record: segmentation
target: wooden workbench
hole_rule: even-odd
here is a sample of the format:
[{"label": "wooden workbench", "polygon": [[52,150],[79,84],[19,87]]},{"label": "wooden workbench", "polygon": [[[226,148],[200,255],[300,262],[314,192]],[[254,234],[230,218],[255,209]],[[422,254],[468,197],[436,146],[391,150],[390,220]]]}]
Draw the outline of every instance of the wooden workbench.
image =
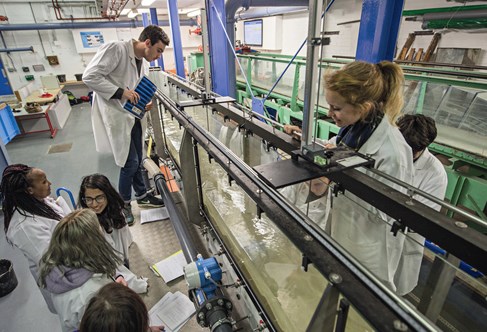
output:
[{"label": "wooden workbench", "polygon": [[59,94],[64,86],[65,85],[61,85],[59,88],[55,89],[45,89],[46,93],[48,93],[52,95],[51,97],[43,98],[39,96],[41,95],[38,89],[35,91],[27,97],[24,101],[24,103],[39,103],[40,105],[44,105],[49,103],[56,102],[59,98]]}]

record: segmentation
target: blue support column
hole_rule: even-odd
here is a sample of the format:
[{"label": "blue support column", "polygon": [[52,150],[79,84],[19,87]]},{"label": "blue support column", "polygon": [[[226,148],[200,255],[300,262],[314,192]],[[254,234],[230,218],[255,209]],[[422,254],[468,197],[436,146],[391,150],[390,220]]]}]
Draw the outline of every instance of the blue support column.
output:
[{"label": "blue support column", "polygon": [[385,60],[393,60],[402,13],[404,4],[404,0],[363,0],[363,4],[360,25],[356,55],[356,60],[367,61],[365,62],[376,63]]},{"label": "blue support column", "polygon": [[[151,23],[154,25],[159,26],[159,24],[157,16],[157,12],[156,8],[150,8],[150,15]],[[161,67],[162,70],[164,70],[164,65],[163,56],[162,56],[158,58],[158,66]]]},{"label": "blue support column", "polygon": [[227,50],[227,39],[223,28],[217,15],[221,15],[220,20],[225,23],[225,16],[226,18],[224,0],[216,0],[210,1],[206,0],[206,4],[208,20],[208,26],[210,50],[210,55],[212,90],[222,96],[230,96],[235,97],[235,91],[230,91],[229,76],[230,78],[228,64],[230,59]]},{"label": "blue support column", "polygon": [[177,0],[167,0],[167,4],[169,11],[169,17],[172,34],[172,42],[174,51],[174,55],[176,67],[176,74],[181,77],[185,78],[184,64],[184,60],[182,50],[182,46],[180,29],[178,8],[177,4]]},{"label": "blue support column", "polygon": [[[142,13],[142,18],[143,26],[144,28],[148,26],[149,24],[150,26],[149,17],[147,13]],[[150,65],[152,68],[155,64],[155,62],[153,61],[152,62],[151,60]]]}]

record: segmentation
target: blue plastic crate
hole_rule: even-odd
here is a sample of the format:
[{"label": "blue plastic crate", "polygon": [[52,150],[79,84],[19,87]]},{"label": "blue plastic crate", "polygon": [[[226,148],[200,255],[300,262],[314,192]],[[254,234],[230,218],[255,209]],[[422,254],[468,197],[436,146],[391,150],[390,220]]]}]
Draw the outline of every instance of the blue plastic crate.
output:
[{"label": "blue plastic crate", "polygon": [[19,127],[11,110],[10,106],[7,105],[0,110],[0,137],[4,145],[10,142],[16,135],[20,133]]}]

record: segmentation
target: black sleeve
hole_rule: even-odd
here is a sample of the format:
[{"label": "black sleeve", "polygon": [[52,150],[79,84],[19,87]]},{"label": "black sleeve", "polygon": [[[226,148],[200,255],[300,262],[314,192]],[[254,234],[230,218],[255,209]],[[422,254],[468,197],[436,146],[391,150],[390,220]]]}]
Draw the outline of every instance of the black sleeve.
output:
[{"label": "black sleeve", "polygon": [[119,88],[118,89],[115,93],[110,99],[122,99],[123,94],[124,90],[125,89]]}]

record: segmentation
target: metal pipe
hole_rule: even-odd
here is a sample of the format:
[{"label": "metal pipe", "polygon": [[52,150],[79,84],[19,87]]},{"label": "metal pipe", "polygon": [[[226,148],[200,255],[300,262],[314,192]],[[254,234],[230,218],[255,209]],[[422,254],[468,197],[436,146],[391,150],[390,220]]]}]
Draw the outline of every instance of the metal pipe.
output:
[{"label": "metal pipe", "polygon": [[193,246],[190,235],[185,222],[187,219],[184,214],[184,212],[179,209],[172,197],[172,195],[166,185],[166,180],[157,165],[149,158],[145,158],[142,162],[143,167],[149,172],[149,176],[153,178],[156,188],[164,199],[165,205],[169,213],[175,231],[177,235],[183,252],[187,262],[193,262],[197,256],[197,252]]},{"label": "metal pipe", "polygon": [[307,6],[301,7],[281,7],[253,8],[245,10],[240,12],[235,15],[235,19],[236,21],[240,20],[244,20],[254,18],[266,17],[273,16],[290,13],[295,13],[309,10]]},{"label": "metal pipe", "polygon": [[236,21],[235,18],[236,13],[239,8],[243,7],[247,9],[250,7],[304,7],[302,6],[308,7],[309,2],[306,0],[282,0],[278,1],[268,0],[230,0],[225,3],[226,23],[226,30],[229,38],[232,45],[227,45],[227,59],[228,73],[229,91],[231,96],[235,96],[236,86],[236,77],[235,62],[233,58],[233,54],[232,49],[235,43],[235,32],[234,25]]},{"label": "metal pipe", "polygon": [[0,52],[5,53],[16,52],[20,52],[29,51],[34,52],[33,46],[29,46],[31,47],[15,48],[10,48],[0,49]]},{"label": "metal pipe", "polygon": [[[142,21],[130,20],[132,21],[122,21],[100,22],[76,22],[54,23],[30,24],[0,24],[0,31],[14,31],[37,30],[45,30],[68,29],[107,28],[133,28],[142,27],[143,25]],[[186,19],[184,20],[180,20],[180,26],[189,26],[196,25],[196,22],[192,19]],[[169,26],[169,20],[165,20],[163,21],[159,21],[159,26]]]},{"label": "metal pipe", "polygon": [[419,195],[452,211],[459,214],[473,222],[474,222],[484,227],[487,227],[487,222],[478,217],[474,215],[464,211],[455,206],[450,204],[427,193],[421,190],[398,179],[387,174],[372,168],[369,169],[369,171],[396,184],[397,184],[408,190],[408,194],[412,197],[416,194]]},{"label": "metal pipe", "polygon": [[479,18],[483,18],[487,17],[487,9],[483,9],[485,10],[479,10],[465,11],[453,13],[449,12],[445,13],[428,13],[423,15],[422,17],[422,21],[427,21],[443,19],[460,19]]},{"label": "metal pipe", "polygon": [[322,22],[322,2],[319,0],[309,0],[309,6],[310,16],[308,26],[307,51],[304,97],[304,99],[302,137],[302,146],[311,144],[314,130],[313,125],[313,120],[315,116],[315,102],[317,98],[317,88],[318,90],[316,79],[319,75],[315,70],[318,64],[319,52],[320,51],[319,44],[314,43],[313,40],[321,35],[322,26],[324,26],[324,22]]}]

